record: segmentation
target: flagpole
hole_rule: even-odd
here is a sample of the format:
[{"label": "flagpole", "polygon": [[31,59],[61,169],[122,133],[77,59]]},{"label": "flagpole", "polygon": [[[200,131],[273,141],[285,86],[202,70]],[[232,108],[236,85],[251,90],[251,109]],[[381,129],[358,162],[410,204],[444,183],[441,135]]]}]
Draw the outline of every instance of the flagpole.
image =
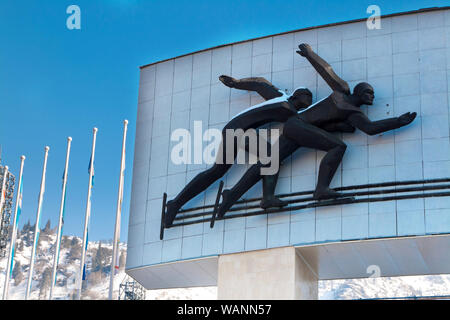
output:
[{"label": "flagpole", "polygon": [[91,201],[92,184],[94,169],[95,146],[96,142],[96,136],[98,129],[94,127],[93,132],[93,141],[92,145],[90,165],[89,172],[89,183],[87,200],[86,209],[84,229],[83,238],[82,250],[80,268],[80,273],[78,279],[77,300],[81,300],[81,295],[83,280],[83,276],[85,268],[85,256],[87,249],[88,224],[90,219]]},{"label": "flagpole", "polygon": [[25,300],[28,300],[31,294],[32,278],[34,266],[34,262],[36,251],[36,249],[39,237],[40,227],[39,229],[40,221],[41,209],[43,200],[43,196],[45,191],[45,180],[48,152],[50,148],[47,145],[45,148],[45,152],[43,168],[40,191],[38,201],[38,206],[36,220],[35,228],[34,239],[31,258],[30,262],[30,266],[28,278],[26,291]]},{"label": "flagpole", "polygon": [[122,146],[121,163],[119,179],[119,186],[117,203],[116,216],[114,236],[113,245],[113,253],[111,263],[111,268],[109,294],[109,300],[113,300],[114,281],[115,269],[119,268],[117,261],[119,256],[120,229],[121,218],[121,214],[123,195],[124,176],[125,164],[125,157],[126,141],[128,120],[124,120],[124,126]]},{"label": "flagpole", "polygon": [[21,155],[21,161],[19,177],[19,186],[16,198],[15,209],[13,221],[13,227],[8,257],[8,261],[6,267],[5,282],[3,290],[3,295],[2,299],[7,300],[8,293],[9,287],[9,282],[12,270],[14,256],[14,252],[15,244],[17,236],[17,232],[18,216],[20,215],[19,206],[21,207],[22,187],[22,178],[25,156]]},{"label": "flagpole", "polygon": [[2,183],[2,187],[0,197],[0,219],[3,215],[3,206],[5,202],[6,198],[6,192],[5,187],[6,189],[6,184],[9,167],[5,165],[4,170]]},{"label": "flagpole", "polygon": [[58,260],[59,260],[60,245],[61,243],[62,229],[64,221],[65,200],[66,194],[66,189],[70,152],[72,138],[68,136],[67,141],[67,147],[65,165],[64,171],[62,192],[60,208],[59,216],[58,229],[56,243],[56,247],[54,259],[51,284],[50,291],[49,300],[52,300],[54,287],[56,280]]}]

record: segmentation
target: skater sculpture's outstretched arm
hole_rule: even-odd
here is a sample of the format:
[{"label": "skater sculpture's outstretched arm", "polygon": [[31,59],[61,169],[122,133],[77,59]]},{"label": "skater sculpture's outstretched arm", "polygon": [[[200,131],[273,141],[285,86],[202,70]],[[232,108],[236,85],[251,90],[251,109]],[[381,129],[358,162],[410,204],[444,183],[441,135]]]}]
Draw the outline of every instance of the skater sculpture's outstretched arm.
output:
[{"label": "skater sculpture's outstretched arm", "polygon": [[278,97],[282,96],[282,94],[277,87],[276,87],[267,80],[265,78],[259,77],[244,78],[239,80],[229,76],[222,75],[218,78],[222,83],[231,88],[239,89],[243,90],[254,91],[261,95],[265,100],[269,100]]},{"label": "skater sculpture's outstretched arm", "polygon": [[409,112],[404,114],[399,117],[385,119],[377,121],[372,121],[365,116],[361,111],[350,116],[348,120],[355,127],[368,134],[369,135],[373,135],[377,134],[402,127],[410,123],[414,120],[416,116],[415,112],[411,113]]},{"label": "skater sculpture's outstretched arm", "polygon": [[296,52],[306,58],[325,81],[334,91],[339,91],[348,94],[350,94],[349,84],[338,76],[336,74],[330,65],[313,51],[309,44],[303,44],[298,45],[300,50]]}]

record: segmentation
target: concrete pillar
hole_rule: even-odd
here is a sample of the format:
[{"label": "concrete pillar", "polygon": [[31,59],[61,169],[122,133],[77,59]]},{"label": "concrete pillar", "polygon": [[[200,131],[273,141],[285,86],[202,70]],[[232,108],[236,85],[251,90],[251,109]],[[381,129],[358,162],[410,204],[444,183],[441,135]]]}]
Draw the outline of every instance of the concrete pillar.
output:
[{"label": "concrete pillar", "polygon": [[218,261],[218,299],[232,300],[261,299],[275,300],[280,299],[318,299],[318,280],[315,272],[306,265],[301,257],[297,255],[294,247],[283,247],[279,248],[223,255],[220,255]]}]

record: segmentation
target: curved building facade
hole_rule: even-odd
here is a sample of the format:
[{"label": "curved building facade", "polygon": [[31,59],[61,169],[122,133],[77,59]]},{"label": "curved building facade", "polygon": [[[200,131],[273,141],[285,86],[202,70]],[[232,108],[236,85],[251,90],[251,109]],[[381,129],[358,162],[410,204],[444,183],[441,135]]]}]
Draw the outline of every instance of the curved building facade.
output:
[{"label": "curved building facade", "polygon": [[[283,264],[286,252],[293,252],[294,278],[289,281],[299,288],[300,279],[308,280],[366,277],[370,275],[370,266],[378,266],[382,276],[450,273],[450,196],[448,187],[450,175],[450,8],[436,8],[381,17],[381,29],[368,30],[365,19],[305,29],[217,47],[141,67],[133,178],[128,238],[127,272],[148,289],[218,285],[220,297],[240,297],[219,288],[234,280],[244,283],[249,280],[221,273],[224,264],[236,274],[252,274],[254,278],[265,277]],[[228,88],[217,79],[222,73],[236,78],[264,77],[282,90],[289,92],[300,86],[309,88],[315,102],[329,95],[332,91],[307,60],[296,53],[299,43],[307,43],[352,87],[365,80],[375,88],[374,105],[362,107],[364,112],[372,121],[399,116],[407,112],[417,112],[417,118],[408,126],[378,135],[369,136],[360,131],[338,134],[348,147],[342,162],[332,181],[331,187],[348,189],[358,195],[354,203],[286,210],[268,214],[249,215],[252,209],[242,209],[237,217],[215,222],[211,229],[208,214],[216,199],[219,181],[189,202],[183,209],[196,208],[199,217],[207,220],[189,224],[193,219],[178,220],[181,225],[166,229],[161,241],[161,216],[164,192],[170,200],[197,174],[207,168],[206,164],[174,164],[170,155],[177,142],[170,139],[174,129],[185,128],[194,135],[194,121],[201,121],[203,131],[210,128],[222,129],[231,118],[243,110],[263,101],[256,93]],[[317,181],[318,165],[325,152],[300,148],[282,165],[276,192],[290,199],[304,191],[313,190]],[[225,188],[232,187],[245,172],[247,165],[235,165],[223,178]],[[261,197],[260,182],[245,195],[246,200]],[[304,268],[308,274],[299,275]],[[309,297],[295,294],[291,297]]]}]

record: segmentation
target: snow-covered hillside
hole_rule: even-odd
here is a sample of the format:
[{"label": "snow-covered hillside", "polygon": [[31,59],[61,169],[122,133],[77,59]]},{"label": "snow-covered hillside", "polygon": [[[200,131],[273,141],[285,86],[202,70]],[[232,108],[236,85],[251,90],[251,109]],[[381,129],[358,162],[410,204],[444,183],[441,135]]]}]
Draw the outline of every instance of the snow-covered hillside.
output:
[{"label": "snow-covered hillside", "polygon": [[[435,296],[450,295],[450,275],[442,275],[440,276],[424,276],[385,278],[373,278],[349,280],[319,281],[319,299],[355,299],[414,296]],[[109,272],[112,250],[112,242],[89,242],[87,256],[88,270],[82,297],[84,299],[107,299],[109,287]],[[80,269],[81,239],[73,236],[63,236],[56,287],[54,294],[55,299],[72,299],[75,292],[77,275]],[[41,233],[35,264],[35,271],[33,277],[31,299],[48,299],[56,235],[54,231],[47,227]],[[29,267],[33,237],[32,226],[25,226],[21,232],[17,243],[15,260],[16,264],[13,271],[14,279],[10,281],[9,299],[24,299]],[[201,288],[176,289],[164,290],[147,290],[145,299],[217,299],[217,287]],[[118,296],[119,286],[127,277],[124,271],[124,267],[126,252],[126,244],[120,244],[121,257],[121,267],[115,278],[115,296]],[[3,291],[5,269],[7,261],[6,257],[0,259],[0,295]]]},{"label": "snow-covered hillside", "polygon": [[[87,275],[86,287],[83,291],[83,299],[107,299],[109,287],[109,271],[112,249],[112,243],[91,241],[88,245],[87,258]],[[76,280],[80,269],[81,239],[73,236],[64,236],[62,241],[55,289],[53,295],[55,299],[71,299],[76,290]],[[42,230],[36,257],[30,299],[48,299],[55,248],[56,235],[54,230]],[[17,241],[13,275],[14,279],[10,280],[9,299],[24,299],[25,294],[32,248],[33,232],[29,231],[22,231]],[[126,250],[126,244],[122,243],[120,247],[122,267],[114,278],[117,292],[121,281],[125,278],[124,265]],[[8,257],[0,258],[0,289],[2,294],[4,284],[5,270]]]}]

